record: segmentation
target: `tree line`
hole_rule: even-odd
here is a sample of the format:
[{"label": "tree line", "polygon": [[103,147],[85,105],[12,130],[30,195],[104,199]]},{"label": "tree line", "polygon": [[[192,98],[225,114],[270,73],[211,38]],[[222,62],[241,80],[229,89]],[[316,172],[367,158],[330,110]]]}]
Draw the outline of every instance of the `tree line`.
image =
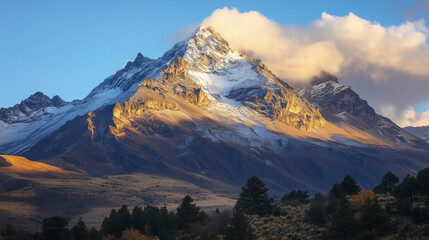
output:
[{"label": "tree line", "polygon": [[[327,195],[317,193],[311,199],[307,190],[298,190],[289,192],[282,197],[279,203],[275,203],[273,198],[269,196],[269,190],[263,181],[256,177],[251,177],[243,187],[235,206],[232,211],[228,210],[221,211],[218,209],[213,213],[208,214],[195,204],[191,196],[185,196],[176,211],[168,211],[166,207],[147,206],[143,207],[136,206],[131,210],[125,205],[118,209],[112,209],[108,217],[103,220],[99,229],[93,228],[88,229],[82,218],[68,230],[68,222],[65,218],[57,216],[44,219],[42,225],[42,231],[32,234],[24,230],[16,231],[10,224],[0,233],[0,239],[9,239],[59,240],[63,239],[78,240],[150,239],[155,236],[162,240],[178,239],[183,240],[193,239],[208,240],[250,240],[257,239],[250,223],[250,218],[257,216],[280,216],[282,212],[282,206],[295,206],[304,205],[308,206],[307,214],[308,220],[311,224],[322,226],[326,229],[321,238],[326,239],[374,239],[394,233],[397,229],[391,218],[400,217],[412,219],[413,223],[425,226],[425,233],[429,236],[429,200],[429,167],[420,171],[416,177],[408,175],[400,182],[398,177],[390,171],[383,176],[379,185],[372,190],[362,190],[354,179],[347,174],[340,183],[334,184]],[[377,196],[394,196],[395,201],[382,205]]]}]

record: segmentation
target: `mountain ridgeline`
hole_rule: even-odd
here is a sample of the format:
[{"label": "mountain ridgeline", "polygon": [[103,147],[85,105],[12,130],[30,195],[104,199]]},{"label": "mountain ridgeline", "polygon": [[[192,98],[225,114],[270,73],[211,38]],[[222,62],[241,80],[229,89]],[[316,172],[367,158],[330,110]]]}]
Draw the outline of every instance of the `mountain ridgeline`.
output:
[{"label": "mountain ridgeline", "polygon": [[232,49],[224,39],[210,27],[200,27],[186,40],[176,44],[159,59],[150,59],[139,53],[135,59],[99,85],[84,99],[66,103],[58,97],[50,99],[39,92],[12,108],[0,110],[0,152],[4,154],[20,155],[36,161],[47,161],[51,164],[86,175],[93,176],[139,172],[162,175],[199,184],[199,179],[213,179],[234,187],[240,186],[248,177],[256,175],[265,180],[273,192],[279,194],[292,189],[307,189],[325,192],[345,174],[351,174],[363,187],[372,188],[384,172],[391,170],[402,176],[419,170],[429,165],[429,144],[403,130],[388,119],[378,114],[348,86],[341,85],[335,76],[323,73],[315,78],[312,84],[298,92],[268,69],[261,60],[253,58],[245,53]]}]

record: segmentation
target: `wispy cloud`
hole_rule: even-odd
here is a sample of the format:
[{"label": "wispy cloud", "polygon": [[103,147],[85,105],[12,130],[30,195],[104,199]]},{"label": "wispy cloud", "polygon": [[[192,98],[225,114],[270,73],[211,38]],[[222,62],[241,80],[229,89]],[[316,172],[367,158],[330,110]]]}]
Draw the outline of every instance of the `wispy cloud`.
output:
[{"label": "wispy cloud", "polygon": [[429,0],[418,0],[415,4],[411,6],[404,11],[404,16],[403,14],[404,19],[409,20],[413,19],[417,17],[424,17],[428,15],[429,13]]}]

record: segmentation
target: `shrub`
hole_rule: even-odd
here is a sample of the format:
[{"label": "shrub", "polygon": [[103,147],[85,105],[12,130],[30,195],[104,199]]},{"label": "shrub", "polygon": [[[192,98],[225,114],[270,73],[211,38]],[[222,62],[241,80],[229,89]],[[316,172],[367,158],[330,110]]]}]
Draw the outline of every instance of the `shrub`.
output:
[{"label": "shrub", "polygon": [[133,228],[132,228],[125,230],[122,234],[122,238],[121,236],[120,240],[149,240],[149,238],[148,238],[142,234],[137,230]]},{"label": "shrub", "polygon": [[375,197],[375,193],[373,191],[367,190],[360,190],[358,194],[354,195],[350,200],[350,202],[355,210],[360,211],[363,207],[367,199],[371,199]]}]

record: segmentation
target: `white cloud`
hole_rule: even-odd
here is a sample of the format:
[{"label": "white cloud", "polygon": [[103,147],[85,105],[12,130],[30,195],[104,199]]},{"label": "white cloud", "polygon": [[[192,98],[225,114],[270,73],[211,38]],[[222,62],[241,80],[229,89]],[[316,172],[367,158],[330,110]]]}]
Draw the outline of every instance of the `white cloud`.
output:
[{"label": "white cloud", "polygon": [[[412,106],[419,102],[429,101],[429,46],[427,42],[428,30],[423,20],[411,22],[407,21],[397,26],[383,26],[376,22],[371,22],[351,13],[345,16],[334,16],[327,13],[322,13],[321,18],[306,26],[288,25],[279,24],[255,11],[245,12],[240,12],[236,9],[223,8],[213,12],[202,24],[211,26],[218,32],[235,48],[248,52],[252,55],[261,59],[279,77],[297,86],[307,83],[311,78],[322,70],[338,75],[341,82],[350,85],[380,113],[387,104],[395,106],[395,115],[387,115],[397,121],[402,121],[401,115]],[[417,120],[428,116],[424,114],[418,114],[413,118],[406,118],[411,123],[422,123],[426,120]]]},{"label": "white cloud", "polygon": [[411,126],[428,126],[429,124],[429,110],[423,112],[419,112],[417,111],[411,106],[400,112],[397,111],[394,106],[390,105],[391,106],[385,106],[385,108],[382,108],[382,114],[390,118],[400,126],[402,127]]}]

